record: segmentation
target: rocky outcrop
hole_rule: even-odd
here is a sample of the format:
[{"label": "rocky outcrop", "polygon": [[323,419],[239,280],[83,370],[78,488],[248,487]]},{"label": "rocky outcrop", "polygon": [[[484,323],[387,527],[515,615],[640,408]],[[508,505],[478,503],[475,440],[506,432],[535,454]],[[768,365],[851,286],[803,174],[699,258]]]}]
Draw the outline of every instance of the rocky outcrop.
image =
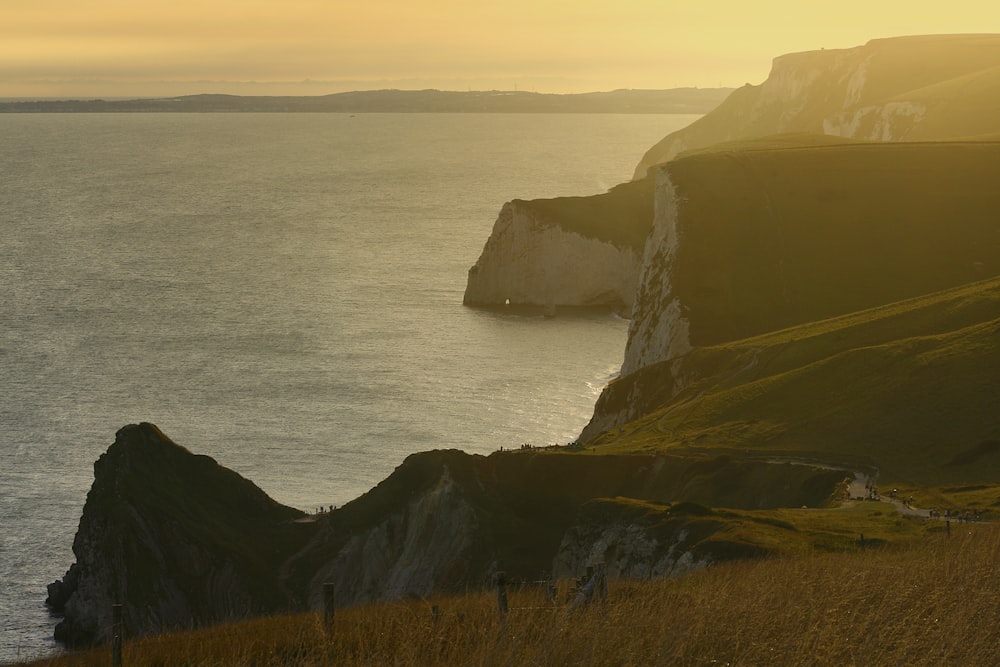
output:
[{"label": "rocky outcrop", "polygon": [[514,200],[504,205],[477,263],[470,269],[463,303],[468,306],[527,306],[548,308],[587,306],[610,306],[626,314],[630,312],[637,283],[644,239],[652,223],[652,188],[649,182],[622,185],[603,195],[528,201]]},{"label": "rocky outcrop", "polygon": [[720,522],[711,510],[697,504],[685,503],[656,508],[639,503],[624,502],[620,500],[601,499],[586,503],[581,509],[573,527],[565,534],[553,563],[553,578],[558,579],[574,578],[592,566],[602,565],[609,579],[647,580],[654,578],[677,576],[706,567],[710,564],[740,558],[760,557],[768,553],[762,548],[752,544],[719,539]]},{"label": "rocky outcrop", "polygon": [[[412,454],[386,480],[364,495],[327,515],[309,517],[274,502],[254,485],[214,462],[176,445],[151,424],[125,426],[95,466],[95,477],[73,546],[77,560],[62,581],[50,586],[49,606],[65,616],[57,631],[57,639],[74,646],[109,640],[112,604],[121,603],[129,636],[204,625],[247,616],[323,607],[323,584],[334,582],[338,606],[460,592],[488,585],[498,570],[517,580],[534,580],[553,571],[568,573],[582,561],[577,555],[583,542],[620,545],[616,577],[640,572],[643,553],[652,558],[643,571],[655,577],[713,557],[702,542],[723,527],[723,523],[702,524],[696,539],[668,538],[641,516],[614,514],[615,528],[597,528],[593,512],[580,509],[595,499],[624,497],[657,503],[692,501],[746,509],[821,504],[837,492],[843,472],[728,459],[687,459],[665,456],[595,456],[554,451],[503,452],[484,457],[453,450]],[[782,483],[760,485],[762,476]]]},{"label": "rocky outcrop", "polygon": [[761,85],[747,85],[734,91],[720,106],[685,128],[669,135],[649,150],[636,168],[635,178],[645,178],[650,167],[666,162],[682,153],[725,142],[786,133],[821,133],[862,140],[885,141],[941,140],[1000,132],[1000,121],[995,113],[1000,75],[1000,35],[936,35],[873,40],[860,47],[788,54],[775,58],[769,77]]},{"label": "rocky outcrop", "polygon": [[62,581],[50,585],[48,605],[64,618],[56,629],[56,639],[73,646],[110,640],[112,604],[122,604],[126,630],[133,636],[167,629],[193,627],[295,606],[296,602],[281,586],[275,576],[282,554],[298,548],[309,536],[309,527],[294,523],[303,513],[274,502],[256,486],[205,456],[197,456],[171,441],[155,425],[144,423],[119,429],[115,441],[94,465],[95,477],[85,505],[73,546],[76,561]]}]

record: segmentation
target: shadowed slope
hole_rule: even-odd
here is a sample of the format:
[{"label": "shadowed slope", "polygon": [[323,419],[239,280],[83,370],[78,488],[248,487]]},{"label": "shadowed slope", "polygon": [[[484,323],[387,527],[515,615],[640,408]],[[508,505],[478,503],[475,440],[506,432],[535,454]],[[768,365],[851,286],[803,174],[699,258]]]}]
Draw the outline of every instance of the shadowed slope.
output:
[{"label": "shadowed slope", "polygon": [[[601,450],[686,453],[733,452],[741,455],[790,457],[880,469],[882,480],[930,485],[961,481],[1000,484],[1000,456],[995,444],[1000,436],[1000,376],[1000,279],[994,278],[927,296],[727,343],[695,349],[678,359],[649,366],[608,386],[596,411],[633,410],[636,418],[621,431],[607,432],[591,442]],[[676,377],[694,378],[681,388]]]}]

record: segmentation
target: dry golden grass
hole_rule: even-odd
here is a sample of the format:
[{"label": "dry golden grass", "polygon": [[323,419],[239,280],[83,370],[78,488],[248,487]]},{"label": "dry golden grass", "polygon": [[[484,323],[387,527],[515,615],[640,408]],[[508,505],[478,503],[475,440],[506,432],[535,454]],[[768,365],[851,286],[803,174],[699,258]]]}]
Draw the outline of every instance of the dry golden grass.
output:
[{"label": "dry golden grass", "polygon": [[[926,538],[904,546],[728,564],[672,580],[612,583],[607,603],[574,609],[567,605],[548,606],[536,589],[512,591],[506,624],[499,621],[495,595],[485,593],[456,598],[372,606],[337,612],[332,634],[324,634],[321,615],[309,614],[256,620],[194,632],[173,634],[125,643],[125,666],[221,665],[388,665],[411,666],[450,665],[516,666],[533,665],[988,665],[998,661],[1000,526],[984,524],[953,525],[951,535]],[[109,665],[108,648],[33,663],[55,667]]]}]

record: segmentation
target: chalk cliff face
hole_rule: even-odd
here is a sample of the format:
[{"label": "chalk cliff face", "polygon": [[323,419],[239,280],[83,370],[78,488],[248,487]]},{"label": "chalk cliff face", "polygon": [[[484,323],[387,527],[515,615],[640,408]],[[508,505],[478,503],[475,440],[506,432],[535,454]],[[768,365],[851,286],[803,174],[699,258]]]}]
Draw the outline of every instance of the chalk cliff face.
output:
[{"label": "chalk cliff face", "polygon": [[639,254],[633,249],[585,237],[552,224],[520,200],[515,200],[504,205],[479,260],[469,271],[468,283],[463,302],[471,306],[574,306],[607,305],[630,311],[639,271]]},{"label": "chalk cliff face", "polygon": [[747,85],[733,92],[725,102],[691,125],[668,136],[648,151],[635,170],[635,178],[643,178],[651,166],[663,163],[682,153],[727,141],[787,133],[821,133],[863,140],[883,141],[932,140],[972,136],[1000,132],[1000,120],[995,113],[1000,68],[1000,35],[937,35],[873,40],[861,47],[787,54],[774,59],[770,75],[761,85]]},{"label": "chalk cliff face", "polygon": [[644,239],[652,223],[651,183],[641,182],[620,186],[608,193],[591,197],[573,197],[530,201],[514,200],[504,205],[477,263],[470,269],[463,303],[468,306],[531,306],[551,308],[562,306],[610,306],[626,313],[630,312],[637,283]]},{"label": "chalk cliff face", "polygon": [[717,537],[717,524],[701,518],[713,512],[699,505],[684,503],[651,511],[643,506],[606,499],[599,499],[586,503],[580,510],[577,521],[565,534],[553,564],[554,579],[568,579],[576,577],[589,566],[603,564],[610,579],[627,578],[637,580],[675,576],[703,568],[714,562],[739,557],[764,556],[764,551],[758,547],[709,540]]}]

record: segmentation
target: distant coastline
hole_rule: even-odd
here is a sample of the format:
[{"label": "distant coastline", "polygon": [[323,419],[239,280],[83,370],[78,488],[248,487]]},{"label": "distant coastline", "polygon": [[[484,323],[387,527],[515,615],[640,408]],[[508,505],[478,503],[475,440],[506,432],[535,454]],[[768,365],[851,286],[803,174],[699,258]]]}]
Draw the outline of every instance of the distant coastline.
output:
[{"label": "distant coastline", "polygon": [[663,90],[621,90],[576,94],[550,94],[520,91],[472,91],[466,92],[431,90],[410,91],[400,90],[355,91],[319,96],[243,96],[220,94],[203,94],[163,98],[111,99],[16,100],[0,101],[0,113],[153,113],[176,112],[196,113],[309,112],[346,113],[609,113],[632,114],[703,114],[713,109],[732,92],[732,88],[676,88]]}]

